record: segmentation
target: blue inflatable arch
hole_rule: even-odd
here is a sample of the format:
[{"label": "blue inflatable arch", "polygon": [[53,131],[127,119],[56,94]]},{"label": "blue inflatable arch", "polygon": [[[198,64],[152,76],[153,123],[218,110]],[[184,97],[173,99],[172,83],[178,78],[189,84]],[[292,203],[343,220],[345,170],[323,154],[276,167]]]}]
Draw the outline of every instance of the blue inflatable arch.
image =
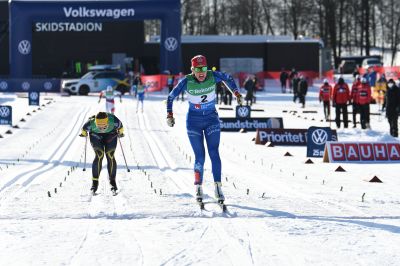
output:
[{"label": "blue inflatable arch", "polygon": [[[180,0],[119,0],[115,1],[109,0],[91,0],[83,1],[71,0],[67,1],[27,0],[10,0],[9,8],[10,32],[10,78],[30,78],[32,74],[32,24],[35,22],[44,22],[77,21],[81,22],[141,20],[150,19],[157,19],[161,20],[160,65],[161,71],[169,70],[173,73],[179,73],[181,65],[181,52],[180,48],[181,32],[180,9]],[[59,51],[62,53],[68,52],[66,51]]]}]

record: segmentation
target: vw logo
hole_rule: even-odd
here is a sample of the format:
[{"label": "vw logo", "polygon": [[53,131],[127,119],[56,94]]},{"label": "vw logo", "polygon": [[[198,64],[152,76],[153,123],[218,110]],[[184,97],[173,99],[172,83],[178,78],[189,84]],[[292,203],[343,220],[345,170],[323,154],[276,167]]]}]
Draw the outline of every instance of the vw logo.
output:
[{"label": "vw logo", "polygon": [[2,90],[6,90],[8,87],[8,85],[6,81],[1,81],[0,84],[0,89]]},{"label": "vw logo", "polygon": [[30,98],[33,100],[36,100],[40,97],[39,96],[37,92],[31,92],[30,94]]},{"label": "vw logo", "polygon": [[30,87],[30,83],[28,82],[24,82],[21,84],[21,88],[24,90],[29,90]]},{"label": "vw logo", "polygon": [[311,137],[313,142],[318,145],[320,145],[325,144],[328,139],[328,135],[326,131],[321,129],[318,129],[313,132]]},{"label": "vw logo", "polygon": [[248,117],[249,113],[249,109],[246,107],[239,107],[237,111],[239,117]]},{"label": "vw logo", "polygon": [[18,45],[18,50],[21,54],[26,55],[30,53],[31,49],[31,45],[29,41],[27,40],[22,40]]},{"label": "vw logo", "polygon": [[52,83],[48,81],[49,82],[45,82],[44,85],[44,89],[49,90],[51,90],[52,86]]},{"label": "vw logo", "polygon": [[176,38],[172,37],[168,37],[164,42],[164,45],[166,49],[167,50],[171,52],[177,49],[178,45],[178,42]]},{"label": "vw logo", "polygon": [[10,115],[10,109],[7,107],[3,107],[5,106],[1,107],[0,108],[0,117],[6,118],[7,117]]}]

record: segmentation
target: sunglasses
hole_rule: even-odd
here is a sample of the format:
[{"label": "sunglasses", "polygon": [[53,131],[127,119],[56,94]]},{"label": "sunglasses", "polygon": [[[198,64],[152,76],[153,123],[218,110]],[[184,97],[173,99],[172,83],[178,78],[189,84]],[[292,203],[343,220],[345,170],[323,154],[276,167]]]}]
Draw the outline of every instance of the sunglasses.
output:
[{"label": "sunglasses", "polygon": [[202,66],[204,67],[194,67],[194,71],[197,72],[206,72],[208,70],[207,66]]}]

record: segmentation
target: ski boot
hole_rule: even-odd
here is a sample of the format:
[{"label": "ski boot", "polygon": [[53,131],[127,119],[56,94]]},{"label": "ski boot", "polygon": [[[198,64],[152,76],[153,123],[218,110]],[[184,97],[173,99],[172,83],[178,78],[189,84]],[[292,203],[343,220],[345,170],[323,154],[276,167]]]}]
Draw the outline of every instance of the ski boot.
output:
[{"label": "ski boot", "polygon": [[111,190],[111,191],[114,197],[115,196],[117,195],[117,191],[118,189],[116,183],[116,181],[114,180],[110,180]]},{"label": "ski boot", "polygon": [[113,196],[116,196],[118,194],[117,189],[116,187],[112,187],[111,190]]},{"label": "ski boot", "polygon": [[92,186],[90,190],[91,190],[92,195],[96,195],[96,192],[98,188],[98,184],[99,184],[98,180],[93,180],[92,182]]},{"label": "ski boot", "polygon": [[222,210],[224,213],[227,212],[227,207],[224,202],[225,198],[222,191],[221,186],[222,186],[221,182],[215,182],[215,197],[217,200],[218,205],[222,208]]},{"label": "ski boot", "polygon": [[225,199],[225,197],[224,196],[221,188],[222,186],[221,182],[216,182],[214,183],[215,187],[215,198],[217,199],[218,203],[223,204]]},{"label": "ski boot", "polygon": [[196,186],[196,201],[198,202],[202,202],[203,198],[203,194],[202,185],[199,184],[194,186]]},{"label": "ski boot", "polygon": [[203,185],[199,184],[194,185],[196,186],[196,193],[195,191],[196,196],[196,200],[199,205],[201,210],[204,210],[203,193],[202,186]]}]

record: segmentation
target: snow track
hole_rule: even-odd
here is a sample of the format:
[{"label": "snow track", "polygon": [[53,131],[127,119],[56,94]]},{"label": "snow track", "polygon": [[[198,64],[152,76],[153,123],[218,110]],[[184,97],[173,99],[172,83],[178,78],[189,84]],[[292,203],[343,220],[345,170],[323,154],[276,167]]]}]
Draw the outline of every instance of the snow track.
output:
[{"label": "snow track", "polygon": [[[97,96],[79,97],[55,97],[57,101],[31,116],[14,134],[1,139],[0,170],[0,260],[4,265],[274,265],[363,265],[397,265],[400,258],[396,248],[400,242],[399,182],[396,165],[369,165],[367,169],[359,165],[345,164],[346,173],[334,173],[336,165],[320,163],[316,158],[313,165],[305,165],[304,147],[267,147],[254,144],[251,140],[255,134],[222,133],[220,148],[222,162],[223,188],[229,212],[223,215],[220,207],[213,203],[206,204],[206,210],[201,212],[194,199],[193,170],[194,157],[186,132],[185,117],[187,109],[186,103],[174,102],[175,127],[171,128],[165,124],[165,95],[155,94],[145,99],[144,113],[135,113],[136,101],[125,95],[122,104],[117,103],[116,114],[124,124],[126,137],[120,139],[130,172],[127,172],[119,141],[116,152],[118,195],[112,197],[104,158],[98,195],[91,196],[91,165],[94,154],[89,142],[87,148],[86,171],[82,171],[84,164],[84,138],[77,137],[81,127],[88,117],[103,109],[104,104],[97,104]],[[261,102],[255,107],[272,110],[265,116],[283,116],[288,127],[304,126],[305,121],[289,114],[282,115],[282,103],[263,102],[269,95],[260,95]],[[213,201],[213,181],[210,161],[207,154],[204,177],[205,201]],[[384,184],[374,184],[364,181],[365,173],[383,176]],[[358,138],[360,132],[339,132],[341,138]],[[293,157],[282,156],[289,149]],[[373,138],[373,132],[364,133],[369,139]],[[366,192],[366,200],[361,202],[361,194]],[[310,102],[310,108],[319,108]],[[379,133],[378,140],[386,136]],[[220,115],[228,115],[221,110]]]}]

